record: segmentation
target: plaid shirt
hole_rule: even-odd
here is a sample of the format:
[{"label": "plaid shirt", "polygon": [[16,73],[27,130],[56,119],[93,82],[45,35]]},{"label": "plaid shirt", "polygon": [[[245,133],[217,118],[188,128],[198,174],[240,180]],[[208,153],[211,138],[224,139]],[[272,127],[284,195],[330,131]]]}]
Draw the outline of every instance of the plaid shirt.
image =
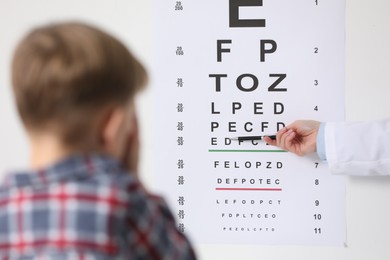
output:
[{"label": "plaid shirt", "polygon": [[174,219],[167,206],[161,198],[147,193],[138,180],[123,169],[116,161],[104,156],[95,155],[91,156],[73,156],[46,169],[34,172],[14,173],[6,176],[4,183],[0,187],[0,259],[136,259],[195,259],[194,253],[186,237],[177,230]]}]

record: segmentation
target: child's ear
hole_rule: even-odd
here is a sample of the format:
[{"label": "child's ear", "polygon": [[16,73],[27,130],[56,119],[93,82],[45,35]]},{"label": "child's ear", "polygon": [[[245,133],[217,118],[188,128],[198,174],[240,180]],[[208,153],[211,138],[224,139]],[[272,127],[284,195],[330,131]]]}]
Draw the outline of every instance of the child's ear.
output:
[{"label": "child's ear", "polygon": [[110,152],[114,152],[116,143],[118,136],[123,129],[122,129],[125,125],[126,116],[125,109],[117,107],[118,108],[113,108],[107,111],[104,116],[101,123],[100,128],[101,145],[104,150]]}]

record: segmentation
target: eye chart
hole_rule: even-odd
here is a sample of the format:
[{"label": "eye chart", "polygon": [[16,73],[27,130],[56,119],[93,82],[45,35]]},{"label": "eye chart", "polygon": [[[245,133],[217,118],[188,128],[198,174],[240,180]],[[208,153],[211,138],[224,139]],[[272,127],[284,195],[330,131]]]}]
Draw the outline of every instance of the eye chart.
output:
[{"label": "eye chart", "polygon": [[313,119],[321,121],[344,121],[344,22],[345,0],[213,0],[183,1],[154,0],[153,26],[154,62],[152,72],[152,82],[156,109],[155,142],[156,158],[155,162],[157,190],[166,198],[177,219],[179,229],[190,237],[195,243],[279,245],[344,245],[346,241],[345,200],[345,178],[331,175],[326,165],[315,156],[309,157],[299,157],[268,145],[261,141],[238,142],[229,138],[238,136],[271,135],[296,119]]}]

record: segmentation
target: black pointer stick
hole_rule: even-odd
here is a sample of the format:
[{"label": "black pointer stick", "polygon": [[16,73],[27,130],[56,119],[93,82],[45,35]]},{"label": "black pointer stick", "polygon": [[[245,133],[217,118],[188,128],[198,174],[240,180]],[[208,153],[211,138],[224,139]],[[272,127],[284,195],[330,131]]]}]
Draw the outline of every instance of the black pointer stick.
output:
[{"label": "black pointer stick", "polygon": [[[262,140],[263,140],[264,136],[238,136],[240,137],[229,138],[232,140],[245,141]],[[276,140],[276,135],[266,135],[269,137],[273,140]]]}]

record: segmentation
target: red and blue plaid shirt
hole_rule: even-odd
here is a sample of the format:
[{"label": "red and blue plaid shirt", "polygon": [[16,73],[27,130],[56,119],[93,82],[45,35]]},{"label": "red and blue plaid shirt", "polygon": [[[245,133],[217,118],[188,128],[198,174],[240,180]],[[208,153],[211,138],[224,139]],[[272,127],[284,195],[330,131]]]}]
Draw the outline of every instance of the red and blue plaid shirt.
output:
[{"label": "red and blue plaid shirt", "polygon": [[187,259],[195,259],[194,253],[189,242],[183,234],[178,231],[173,217],[165,202],[159,197],[151,195],[143,188],[138,179],[122,168],[118,162],[107,157],[98,155],[91,156],[73,156],[44,170],[20,173],[14,173],[6,176],[4,183],[0,187],[0,259]]}]

